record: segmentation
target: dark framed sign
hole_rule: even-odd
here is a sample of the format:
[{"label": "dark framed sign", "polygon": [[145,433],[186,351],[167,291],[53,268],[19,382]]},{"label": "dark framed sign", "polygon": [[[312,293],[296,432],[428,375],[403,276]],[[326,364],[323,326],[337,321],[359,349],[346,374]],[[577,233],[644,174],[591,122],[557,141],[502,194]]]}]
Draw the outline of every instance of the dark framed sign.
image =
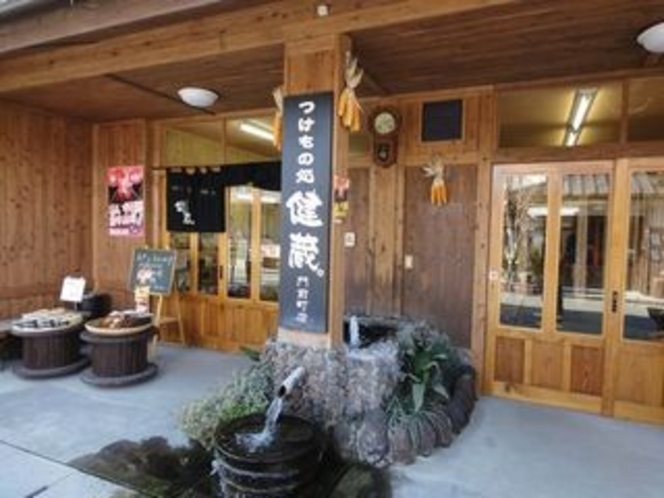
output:
[{"label": "dark framed sign", "polygon": [[173,284],[175,267],[177,253],[173,250],[169,250],[145,248],[136,248],[133,253],[129,277],[129,288],[134,291],[137,286],[148,286],[150,294],[159,295],[170,295]]},{"label": "dark framed sign", "polygon": [[279,316],[280,327],[296,331],[321,333],[328,330],[328,289],[330,210],[332,164],[333,96],[331,92],[287,97],[284,103],[284,128],[282,156],[281,265],[280,269]]}]

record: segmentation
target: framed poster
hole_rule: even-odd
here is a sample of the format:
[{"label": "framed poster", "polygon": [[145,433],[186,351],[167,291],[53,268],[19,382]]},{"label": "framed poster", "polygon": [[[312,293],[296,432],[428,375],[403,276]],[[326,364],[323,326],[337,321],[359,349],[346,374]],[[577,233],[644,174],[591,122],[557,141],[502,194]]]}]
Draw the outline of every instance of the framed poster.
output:
[{"label": "framed poster", "polygon": [[144,235],[144,167],[136,166],[117,166],[109,168],[107,172],[108,207],[108,222],[109,236],[141,237]]}]

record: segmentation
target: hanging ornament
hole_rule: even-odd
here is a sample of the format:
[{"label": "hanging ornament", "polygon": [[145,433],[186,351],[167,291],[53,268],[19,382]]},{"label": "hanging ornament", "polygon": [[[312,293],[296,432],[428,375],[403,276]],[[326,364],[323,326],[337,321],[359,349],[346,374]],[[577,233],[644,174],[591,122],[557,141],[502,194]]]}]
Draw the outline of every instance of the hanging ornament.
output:
[{"label": "hanging ornament", "polygon": [[274,89],[272,93],[275,104],[277,108],[273,118],[273,143],[277,150],[281,150],[283,130],[282,126],[283,110],[283,90],[282,85]]},{"label": "hanging ornament", "polygon": [[357,57],[353,56],[350,52],[346,52],[344,80],[345,80],[345,86],[339,98],[338,115],[341,118],[343,126],[347,128],[352,132],[358,132],[361,128],[361,107],[356,95],[355,90],[359,85],[363,76],[363,69],[359,67]]},{"label": "hanging ornament", "polygon": [[432,205],[439,206],[443,206],[447,204],[449,200],[447,187],[445,179],[445,168],[443,164],[442,158],[439,154],[435,154],[431,157],[429,165],[428,165],[423,168],[426,176],[432,178],[432,183],[430,187],[430,201]]}]

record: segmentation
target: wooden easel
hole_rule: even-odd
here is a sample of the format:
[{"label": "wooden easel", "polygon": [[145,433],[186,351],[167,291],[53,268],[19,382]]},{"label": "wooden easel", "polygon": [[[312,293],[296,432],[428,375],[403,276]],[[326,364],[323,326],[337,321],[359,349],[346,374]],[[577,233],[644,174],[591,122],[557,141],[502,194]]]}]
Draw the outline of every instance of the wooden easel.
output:
[{"label": "wooden easel", "polygon": [[161,331],[162,326],[168,326],[176,322],[178,330],[179,338],[183,345],[187,345],[186,334],[185,336],[182,317],[179,292],[175,289],[171,296],[175,301],[175,316],[163,316],[164,295],[159,295],[157,299],[157,305],[155,317],[155,326]]}]

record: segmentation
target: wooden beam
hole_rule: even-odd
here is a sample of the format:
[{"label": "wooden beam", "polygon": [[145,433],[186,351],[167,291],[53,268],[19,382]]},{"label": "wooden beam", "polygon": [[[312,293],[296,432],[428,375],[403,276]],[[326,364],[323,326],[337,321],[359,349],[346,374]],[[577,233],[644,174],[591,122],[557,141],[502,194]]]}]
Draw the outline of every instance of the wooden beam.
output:
[{"label": "wooden beam", "polygon": [[372,7],[357,7],[323,18],[316,18],[308,3],[282,0],[267,5],[230,13],[211,16],[115,37],[95,44],[55,49],[49,51],[0,61],[0,92],[39,86],[142,68],[182,62],[204,57],[219,56],[230,53],[330,35],[342,34],[401,23],[509,4],[525,3],[525,0],[392,0],[388,3]]},{"label": "wooden beam", "polygon": [[[223,2],[216,0],[142,0],[138,3],[134,0],[107,0],[92,7],[84,3],[74,3],[65,7],[30,16],[0,25],[0,55],[18,50],[48,44],[64,44],[65,40],[146,22],[158,20],[165,22],[168,17],[201,11],[205,7],[219,7],[223,4],[226,8],[235,7],[242,1],[234,0]],[[76,44],[75,40],[69,43]]]}]

